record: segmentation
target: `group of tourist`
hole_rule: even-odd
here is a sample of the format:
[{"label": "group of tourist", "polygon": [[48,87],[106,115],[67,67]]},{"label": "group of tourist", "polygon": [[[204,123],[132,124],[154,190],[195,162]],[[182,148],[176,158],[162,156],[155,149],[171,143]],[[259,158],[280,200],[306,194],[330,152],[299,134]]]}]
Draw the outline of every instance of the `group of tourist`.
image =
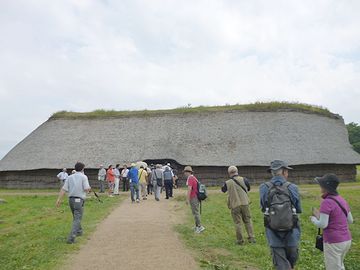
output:
[{"label": "group of tourist", "polygon": [[130,190],[131,197],[131,201],[139,203],[141,198],[143,200],[147,200],[148,195],[154,194],[156,200],[159,201],[161,191],[165,188],[165,199],[173,198],[173,189],[177,184],[178,177],[176,174],[176,170],[172,169],[170,163],[163,165],[160,164],[148,166],[144,163],[140,163],[140,165],[133,163],[129,166],[125,163],[121,169],[120,164],[118,164],[114,167],[110,164],[106,170],[101,164],[98,173],[98,178],[100,189],[100,193],[105,193],[105,183],[108,182],[108,192],[109,196],[119,195],[120,184],[121,182],[123,192]]},{"label": "group of tourist", "polygon": [[[266,239],[271,250],[272,260],[276,270],[289,270],[294,268],[299,256],[299,244],[301,237],[300,221],[298,215],[303,212],[298,186],[288,181],[290,167],[286,162],[279,160],[273,160],[268,170],[272,175],[272,179],[259,186],[261,212],[263,212]],[[348,204],[345,199],[340,196],[337,190],[340,181],[335,174],[328,174],[315,180],[321,186],[322,199],[320,210],[314,209],[310,221],[318,228],[323,229],[323,249],[326,270],[344,270],[344,259],[351,246],[351,236],[348,224],[354,221]],[[138,169],[136,164],[131,164],[129,170],[125,164],[120,173],[119,164],[113,168],[111,164],[106,171],[101,165],[99,171],[99,181],[109,181],[109,194],[118,194],[120,178],[123,182],[124,190],[127,190],[127,180],[131,193],[131,202],[140,202],[140,193],[143,200],[147,199],[147,195],[154,193],[155,199],[159,202],[161,189],[165,187],[167,199],[173,196],[172,189],[176,177],[169,164],[163,166],[159,164],[148,168],[142,165]],[[221,191],[228,194],[228,204],[235,227],[236,237],[236,244],[244,246],[245,242],[242,232],[242,222],[245,226],[248,243],[256,244],[250,208],[250,200],[248,194],[250,187],[249,180],[239,175],[237,167],[231,165],[228,169],[229,178],[222,187]],[[60,205],[65,192],[69,192],[69,203],[73,216],[73,224],[67,243],[74,243],[76,237],[82,234],[81,221],[85,197],[90,188],[87,178],[84,174],[84,164],[78,162],[75,166],[76,172],[70,176],[66,175],[66,169],[59,173],[58,178],[65,181],[55,205]],[[186,166],[183,172],[187,180],[188,191],[185,202],[190,205],[195,222],[194,233],[202,233],[205,229],[201,222],[200,211],[201,202],[200,195],[200,184],[191,166]],[[104,188],[99,187],[104,193]]]}]

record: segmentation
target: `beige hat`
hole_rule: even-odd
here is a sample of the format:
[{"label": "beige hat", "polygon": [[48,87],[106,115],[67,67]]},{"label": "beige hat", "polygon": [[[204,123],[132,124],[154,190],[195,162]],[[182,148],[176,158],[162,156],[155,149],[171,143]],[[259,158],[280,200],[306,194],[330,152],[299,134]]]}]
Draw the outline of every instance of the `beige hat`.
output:
[{"label": "beige hat", "polygon": [[131,167],[135,167],[137,165],[135,163],[131,163]]},{"label": "beige hat", "polygon": [[229,167],[228,168],[228,172],[229,174],[238,173],[238,170],[236,166],[231,166]]},{"label": "beige hat", "polygon": [[183,171],[185,172],[189,172],[193,173],[192,167],[190,166],[186,166]]}]

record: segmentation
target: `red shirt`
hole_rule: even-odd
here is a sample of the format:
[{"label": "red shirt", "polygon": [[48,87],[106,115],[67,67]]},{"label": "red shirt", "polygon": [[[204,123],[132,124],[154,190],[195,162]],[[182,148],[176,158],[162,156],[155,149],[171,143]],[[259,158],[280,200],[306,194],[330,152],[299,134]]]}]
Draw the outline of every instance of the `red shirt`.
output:
[{"label": "red shirt", "polygon": [[109,169],[108,168],[106,177],[108,182],[114,182],[115,180],[115,175],[113,169]]},{"label": "red shirt", "polygon": [[198,193],[198,181],[196,177],[192,175],[190,175],[187,180],[187,186],[192,188],[190,195],[190,199],[192,199],[196,197],[197,197]]}]

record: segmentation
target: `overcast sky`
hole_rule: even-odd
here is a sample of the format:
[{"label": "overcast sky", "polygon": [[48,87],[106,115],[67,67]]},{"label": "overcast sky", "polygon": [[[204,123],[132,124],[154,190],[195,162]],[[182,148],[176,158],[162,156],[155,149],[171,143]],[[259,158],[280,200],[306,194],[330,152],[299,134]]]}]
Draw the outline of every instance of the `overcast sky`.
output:
[{"label": "overcast sky", "polygon": [[0,158],[53,113],[60,110],[89,111],[100,108],[122,110],[171,108],[187,105],[217,105],[278,100],[296,101],[320,105],[342,115],[347,123],[353,121],[360,123],[360,1],[312,1],[278,1],[162,0],[139,1],[135,0],[105,0],[101,1],[81,0],[36,1],[28,0],[0,0],[0,106],[1,113]]}]

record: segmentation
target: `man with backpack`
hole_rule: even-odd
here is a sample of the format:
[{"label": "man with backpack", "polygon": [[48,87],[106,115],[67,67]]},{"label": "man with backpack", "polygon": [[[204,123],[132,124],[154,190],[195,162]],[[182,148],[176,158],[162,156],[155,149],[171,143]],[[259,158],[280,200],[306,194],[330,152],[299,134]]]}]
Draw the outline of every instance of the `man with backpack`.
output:
[{"label": "man with backpack", "polygon": [[157,164],[155,170],[153,170],[151,178],[153,185],[155,200],[158,201],[160,200],[160,193],[162,188],[164,184],[164,177],[162,168],[161,164]]},{"label": "man with backpack", "polygon": [[163,173],[164,177],[164,183],[166,195],[166,198],[164,199],[170,199],[168,198],[173,197],[173,174],[169,166],[165,166],[165,169]]},{"label": "man with backpack", "polygon": [[267,240],[270,247],[274,266],[278,270],[286,270],[293,269],[298,259],[298,246],[300,239],[300,225],[298,221],[298,214],[302,212],[299,191],[296,185],[287,181],[290,168],[286,162],[279,160],[273,160],[268,171],[272,173],[273,178],[260,186],[260,202],[262,211],[264,214],[264,223]]},{"label": "man with backpack", "polygon": [[200,186],[199,182],[195,176],[193,175],[193,171],[191,166],[186,166],[184,169],[184,174],[187,179],[186,185],[188,186],[187,199],[185,203],[190,204],[193,216],[194,216],[195,223],[195,227],[194,229],[195,233],[200,233],[204,231],[206,229],[201,225],[200,210],[201,202],[199,198],[199,186]]},{"label": "man with backpack", "polygon": [[225,193],[228,192],[228,207],[231,211],[232,218],[235,224],[236,235],[237,239],[236,244],[241,245],[245,242],[243,238],[242,233],[241,223],[243,222],[248,235],[248,239],[249,243],[256,243],[254,236],[249,204],[250,204],[250,200],[247,193],[250,191],[250,185],[246,178],[244,178],[238,175],[238,169],[234,166],[230,166],[228,169],[228,173],[231,179],[227,180],[221,190]]},{"label": "man with backpack", "polygon": [[138,203],[140,202],[139,193],[139,177],[138,170],[135,163],[132,163],[128,175],[130,183],[131,199],[132,203],[134,203],[136,198],[136,202]]}]

